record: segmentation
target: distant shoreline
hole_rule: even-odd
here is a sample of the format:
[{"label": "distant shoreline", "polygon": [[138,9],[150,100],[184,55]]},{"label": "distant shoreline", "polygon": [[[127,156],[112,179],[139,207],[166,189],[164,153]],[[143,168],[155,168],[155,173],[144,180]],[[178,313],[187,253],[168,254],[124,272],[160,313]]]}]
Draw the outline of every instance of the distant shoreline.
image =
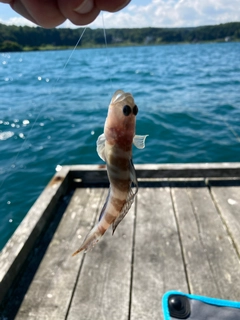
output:
[{"label": "distant shoreline", "polygon": [[[240,41],[240,22],[233,22],[229,23],[216,25],[188,28],[139,28],[129,29],[106,29],[106,39],[108,47],[146,46],[151,45],[185,44],[208,43],[231,42],[236,42]],[[68,50],[74,48],[78,38],[85,28],[71,29],[45,29],[38,27],[26,27],[8,26],[0,23],[0,52],[38,51],[57,50]],[[78,49],[95,48],[102,48],[106,47],[105,40],[102,29],[93,29],[87,28],[79,44]]]},{"label": "distant shoreline", "polygon": [[[151,44],[131,44],[111,45],[107,45],[108,48],[112,48],[131,47],[135,47],[152,46],[156,46],[175,45],[189,45],[213,43],[219,43],[240,42],[240,40],[232,40],[230,41],[210,41],[194,42],[196,43],[190,42],[181,42],[171,43]],[[20,52],[40,51],[48,51],[67,50],[73,50],[75,46],[64,47],[66,46],[61,47],[47,46],[48,47],[42,46],[44,47],[32,48],[25,48]],[[85,46],[77,47],[76,50],[93,49],[104,49],[107,47],[104,45],[98,45],[93,46]]]}]

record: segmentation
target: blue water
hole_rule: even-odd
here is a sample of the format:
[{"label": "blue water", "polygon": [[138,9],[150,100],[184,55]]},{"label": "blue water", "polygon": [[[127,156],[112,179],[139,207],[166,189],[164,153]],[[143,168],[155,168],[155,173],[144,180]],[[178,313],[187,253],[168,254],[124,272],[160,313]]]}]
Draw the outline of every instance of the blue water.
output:
[{"label": "blue water", "polygon": [[216,44],[176,45],[98,49],[76,50],[67,64],[71,51],[15,53],[0,55],[0,229],[0,250],[12,234],[54,173],[57,165],[72,164],[87,164],[102,163],[95,150],[96,139],[102,132],[109,102],[114,91],[120,89],[132,92],[139,109],[137,120],[137,134],[149,134],[144,151],[134,148],[134,163],[143,163],[232,162],[240,161],[240,43],[223,43]]}]

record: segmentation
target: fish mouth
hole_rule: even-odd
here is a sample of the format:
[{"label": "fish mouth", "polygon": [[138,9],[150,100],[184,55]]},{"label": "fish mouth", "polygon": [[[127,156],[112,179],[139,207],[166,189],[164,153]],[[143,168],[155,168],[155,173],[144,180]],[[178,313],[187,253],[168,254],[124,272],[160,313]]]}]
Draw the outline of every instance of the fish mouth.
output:
[{"label": "fish mouth", "polygon": [[117,90],[114,94],[112,98],[111,103],[118,103],[126,99],[129,100],[131,99],[132,100],[128,102],[134,103],[134,100],[132,94],[128,92],[124,92],[123,90]]}]

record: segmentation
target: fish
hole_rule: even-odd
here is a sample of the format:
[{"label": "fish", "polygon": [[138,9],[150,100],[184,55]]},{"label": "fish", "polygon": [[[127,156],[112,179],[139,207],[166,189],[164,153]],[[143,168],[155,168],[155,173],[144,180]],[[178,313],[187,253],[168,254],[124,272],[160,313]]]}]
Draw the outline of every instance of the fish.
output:
[{"label": "fish", "polygon": [[125,92],[121,90],[117,90],[113,95],[108,110],[108,112],[104,127],[104,133],[99,136],[97,142],[97,152],[100,158],[106,162],[107,173],[110,184],[108,194],[104,205],[101,211],[98,222],[89,233],[78,250],[72,254],[74,256],[82,251],[87,252],[87,250],[92,249],[101,238],[109,227],[112,225],[112,231],[113,235],[119,224],[128,212],[138,191],[138,183],[132,159],[132,145],[134,144],[137,148],[142,149],[145,147],[145,140],[148,135],[135,135],[136,119],[138,112],[138,108],[131,93]]}]

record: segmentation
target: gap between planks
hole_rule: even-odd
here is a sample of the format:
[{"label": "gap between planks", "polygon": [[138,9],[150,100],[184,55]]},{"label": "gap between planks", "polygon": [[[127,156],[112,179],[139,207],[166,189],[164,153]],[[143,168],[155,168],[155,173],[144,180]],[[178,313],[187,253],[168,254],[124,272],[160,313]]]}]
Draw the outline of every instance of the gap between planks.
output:
[{"label": "gap between planks", "polygon": [[[81,262],[81,263],[79,267],[79,271],[78,271],[75,283],[73,289],[69,304],[69,305],[66,312],[65,320],[67,320],[69,314],[73,299],[79,279],[84,262],[86,255],[84,252]],[[93,226],[96,223],[98,215],[99,215],[99,211],[101,210],[101,205],[103,201],[104,193],[105,193],[103,188],[101,199],[100,197],[99,202],[99,203],[97,207],[98,209],[96,210],[95,217],[93,222]]]},{"label": "gap between planks", "polygon": [[187,266],[185,257],[183,247],[183,243],[180,231],[180,227],[179,222],[177,218],[177,214],[175,205],[173,196],[173,192],[172,187],[170,187],[171,201],[172,199],[173,210],[176,223],[178,233],[179,241],[181,252],[183,263],[184,270],[186,281],[188,292],[188,293],[192,292],[190,290],[190,284],[187,271]]},{"label": "gap between planks", "polygon": [[[231,242],[233,247],[235,250],[236,254],[240,261],[240,244],[235,239],[234,235],[225,218],[224,217],[221,207],[218,203],[216,197],[213,192],[212,187],[208,182],[207,184],[208,188],[213,202],[220,217],[222,221],[224,227],[229,237],[230,242]],[[239,188],[240,190],[240,187]],[[239,207],[240,209],[240,206]]]},{"label": "gap between planks", "polygon": [[191,293],[200,294],[226,299],[236,300],[240,298],[238,290],[240,274],[238,266],[239,264],[239,258],[228,237],[228,235],[223,225],[221,218],[213,201],[209,190],[203,180],[202,186],[184,189],[174,188],[172,189],[177,218],[179,222],[180,232],[182,240],[183,248]]}]

